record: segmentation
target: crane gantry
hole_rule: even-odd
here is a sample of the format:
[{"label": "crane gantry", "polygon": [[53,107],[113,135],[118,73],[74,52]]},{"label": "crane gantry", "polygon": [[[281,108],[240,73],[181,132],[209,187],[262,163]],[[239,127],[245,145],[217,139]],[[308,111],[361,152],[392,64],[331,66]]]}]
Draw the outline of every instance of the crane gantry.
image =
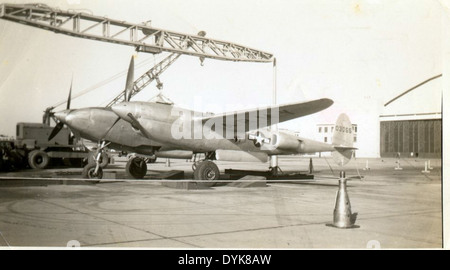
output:
[{"label": "crane gantry", "polygon": [[[52,8],[44,4],[11,4],[5,3],[0,5],[0,19],[6,20],[70,36],[118,44],[132,46],[139,52],[155,54],[166,52],[171,53],[138,78],[134,83],[130,96],[136,95],[154,80],[158,82],[158,90],[163,87],[158,78],[164,71],[182,55],[187,55],[199,57],[202,64],[206,58],[239,62],[253,62],[266,63],[274,61],[273,54],[254,49],[234,43],[205,37],[206,33],[202,31],[195,35],[191,35],[152,27],[146,23],[137,24],[93,15],[85,12],[71,11],[64,11],[57,8]],[[123,99],[125,94],[122,92],[105,106],[110,107]]]},{"label": "crane gantry", "polygon": [[203,35],[191,35],[152,27],[144,23],[138,24],[92,15],[84,12],[70,11],[65,11],[47,6],[43,4],[6,4],[0,4],[0,18],[3,19],[71,36],[108,42],[131,46],[135,47],[137,51],[155,54],[163,52],[168,52],[221,60],[253,62],[271,62],[273,57],[272,54],[230,42],[208,38]]}]

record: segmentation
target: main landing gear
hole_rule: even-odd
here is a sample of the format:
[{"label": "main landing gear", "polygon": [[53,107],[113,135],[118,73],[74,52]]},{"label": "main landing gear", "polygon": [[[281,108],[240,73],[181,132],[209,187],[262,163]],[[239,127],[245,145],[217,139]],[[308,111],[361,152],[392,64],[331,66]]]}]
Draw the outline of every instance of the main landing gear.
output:
[{"label": "main landing gear", "polygon": [[129,159],[126,165],[126,174],[130,177],[136,179],[143,179],[147,172],[147,161],[145,158],[134,156]]},{"label": "main landing gear", "polygon": [[193,177],[196,180],[208,180],[212,181],[214,180],[218,180],[220,176],[220,172],[218,167],[214,162],[207,160],[203,160],[205,161],[199,161],[193,164],[193,168],[194,172]]},{"label": "main landing gear", "polygon": [[211,187],[215,185],[220,176],[220,172],[218,166],[213,162],[209,160],[205,160],[201,161],[198,161],[194,163],[192,167],[194,172],[193,175],[193,179],[196,180],[201,180],[202,185],[209,187]]},{"label": "main landing gear", "polygon": [[201,180],[205,181],[201,183],[203,183],[209,185],[207,186],[212,186],[215,184],[215,180],[218,180],[220,176],[220,172],[218,166],[212,161],[209,159],[214,159],[214,153],[206,153],[205,155],[206,159],[198,161],[195,161],[196,156],[194,156],[194,164],[192,165],[193,173],[193,179],[196,180]]}]

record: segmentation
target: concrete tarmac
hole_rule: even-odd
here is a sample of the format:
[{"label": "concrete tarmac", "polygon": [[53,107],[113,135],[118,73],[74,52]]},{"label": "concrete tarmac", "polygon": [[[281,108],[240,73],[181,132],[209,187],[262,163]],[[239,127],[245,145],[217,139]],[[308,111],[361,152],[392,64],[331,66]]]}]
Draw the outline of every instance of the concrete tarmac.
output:
[{"label": "concrete tarmac", "polygon": [[[0,247],[5,249],[25,247],[50,248],[65,248],[69,246],[79,246],[87,248],[118,248],[195,249],[199,248],[216,249],[361,249],[379,247],[384,249],[399,248],[442,248],[442,192],[441,159],[430,160],[433,170],[423,174],[425,159],[401,159],[400,164],[401,170],[394,169],[398,165],[395,159],[359,159],[351,161],[345,168],[348,179],[347,187],[352,213],[358,212],[356,223],[360,228],[342,229],[325,226],[333,221],[333,212],[338,184],[339,168],[333,164],[331,158],[313,158],[315,180],[281,181],[268,181],[265,185],[254,187],[242,187],[223,181],[213,187],[201,189],[186,189],[169,187],[149,176],[165,170],[183,170],[187,179],[192,176],[191,163],[184,160],[171,160],[171,167],[166,167],[165,159],[159,159],[156,163],[148,165],[149,175],[143,180],[127,180],[124,176],[124,160],[118,160],[106,170],[117,179],[105,179],[95,184],[81,180],[81,169],[66,168],[0,173]],[[279,164],[284,173],[308,169],[309,157],[280,157]],[[241,169],[267,170],[267,164],[218,162],[221,172],[228,168]],[[370,170],[362,170],[368,163]]]}]

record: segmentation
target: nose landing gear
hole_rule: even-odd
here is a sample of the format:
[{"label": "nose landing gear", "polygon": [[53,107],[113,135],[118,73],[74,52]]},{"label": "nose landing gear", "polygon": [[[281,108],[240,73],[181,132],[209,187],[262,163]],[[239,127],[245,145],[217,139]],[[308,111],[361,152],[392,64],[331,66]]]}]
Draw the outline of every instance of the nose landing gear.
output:
[{"label": "nose landing gear", "polygon": [[106,147],[111,143],[106,143],[106,141],[102,141],[99,145],[99,146],[94,156],[94,162],[88,162],[88,164],[83,168],[83,172],[82,174],[83,178],[92,179],[102,179],[103,175],[103,168],[102,168],[105,162],[105,159],[107,162],[107,155],[105,151]]}]

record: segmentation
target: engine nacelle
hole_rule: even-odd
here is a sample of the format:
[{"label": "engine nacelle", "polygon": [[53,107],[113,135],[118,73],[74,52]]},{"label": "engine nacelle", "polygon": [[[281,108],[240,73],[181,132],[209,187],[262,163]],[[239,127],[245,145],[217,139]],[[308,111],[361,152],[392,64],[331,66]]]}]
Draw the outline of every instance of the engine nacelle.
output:
[{"label": "engine nacelle", "polygon": [[166,151],[159,151],[154,154],[158,157],[168,158],[181,159],[191,159],[193,154],[193,152],[192,151],[178,150],[170,150]]},{"label": "engine nacelle", "polygon": [[286,134],[279,132],[281,133],[276,133],[272,134],[271,144],[279,150],[293,152],[297,153],[299,152],[303,152],[305,147],[304,143],[298,138],[297,137],[292,135]]},{"label": "engine nacelle", "polygon": [[268,161],[268,154],[263,152],[251,152],[232,150],[216,150],[216,159],[220,161],[246,162],[263,162],[263,163]]}]

